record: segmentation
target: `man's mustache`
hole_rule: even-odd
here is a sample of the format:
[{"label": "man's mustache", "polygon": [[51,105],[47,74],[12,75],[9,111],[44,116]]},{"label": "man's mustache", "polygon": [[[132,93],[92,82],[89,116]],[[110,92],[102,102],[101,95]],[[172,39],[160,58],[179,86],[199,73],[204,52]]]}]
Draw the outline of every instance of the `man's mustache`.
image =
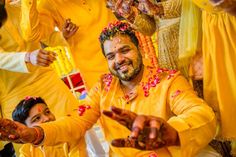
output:
[{"label": "man's mustache", "polygon": [[120,63],[115,63],[115,70],[119,70],[120,68],[121,67],[125,65],[129,65],[133,62],[129,60],[127,61],[123,61]]}]

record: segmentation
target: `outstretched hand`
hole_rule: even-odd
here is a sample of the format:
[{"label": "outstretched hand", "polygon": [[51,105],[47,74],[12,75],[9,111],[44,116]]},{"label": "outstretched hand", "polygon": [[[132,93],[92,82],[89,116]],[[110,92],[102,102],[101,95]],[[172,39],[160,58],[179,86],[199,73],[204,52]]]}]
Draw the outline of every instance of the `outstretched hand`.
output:
[{"label": "outstretched hand", "polygon": [[0,118],[0,140],[5,141],[7,141],[17,143],[33,143],[36,139],[37,136],[35,131],[33,128],[29,128],[26,126],[20,123],[13,121],[12,121],[8,119]]},{"label": "outstretched hand", "polygon": [[131,132],[130,136],[128,138],[124,139],[115,139],[112,141],[112,145],[116,147],[130,147],[142,150],[151,150],[158,149],[162,147],[175,145],[179,145],[179,140],[177,131],[172,127],[164,120],[161,118],[152,116],[144,115],[137,115],[136,113],[126,110],[125,110],[112,106],[110,111],[103,111],[103,114],[116,121],[128,128]]}]

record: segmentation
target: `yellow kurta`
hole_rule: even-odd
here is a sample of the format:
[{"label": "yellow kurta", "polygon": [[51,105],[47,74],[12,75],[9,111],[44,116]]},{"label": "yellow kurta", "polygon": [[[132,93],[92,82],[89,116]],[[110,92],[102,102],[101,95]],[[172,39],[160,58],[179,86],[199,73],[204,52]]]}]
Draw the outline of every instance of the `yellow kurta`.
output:
[{"label": "yellow kurta", "polygon": [[102,73],[107,72],[107,67],[105,59],[102,54],[98,39],[100,33],[105,26],[113,19],[115,19],[113,15],[106,7],[105,0],[85,0],[87,1],[79,0],[40,0],[37,7],[38,13],[36,9],[36,0],[22,0],[23,13],[22,14],[22,27],[24,36],[26,39],[31,41],[36,40],[38,41],[44,38],[53,31],[55,26],[58,26],[61,30],[64,23],[67,18],[70,18],[72,22],[79,26],[79,29],[75,35],[68,41],[71,47],[71,50],[77,67],[80,71],[83,77],[88,88],[91,88],[96,82],[99,77]]},{"label": "yellow kurta", "polygon": [[49,147],[39,146],[41,147],[34,147],[33,145],[29,144],[24,144],[20,149],[20,157],[50,157],[69,157],[68,154],[67,146],[65,143],[64,145],[62,144],[57,146]]},{"label": "yellow kurta", "polygon": [[[120,86],[120,81],[116,78],[105,74],[98,83],[89,93],[87,98],[87,102],[92,108],[85,111],[84,115],[80,116],[76,114],[69,117],[65,117],[51,123],[45,123],[40,125],[44,130],[45,135],[44,144],[48,146],[64,142],[74,142],[84,135],[84,132],[89,128],[99,119],[107,141],[111,142],[111,140],[118,138],[125,138],[131,133],[128,129],[107,117],[101,114],[102,110],[109,110],[111,105],[132,111],[138,114],[152,115],[163,118],[165,120],[178,131],[181,147],[173,147],[163,148],[156,151],[141,151],[136,149],[126,148],[116,148],[111,146],[110,156],[115,157],[147,157],[152,153],[157,153],[157,157],[168,157],[172,156],[176,157],[180,156],[185,157],[192,157],[202,148],[207,145],[210,140],[214,137],[216,128],[215,116],[212,110],[202,99],[198,98],[192,88],[184,78],[177,73],[168,80],[165,73],[161,73],[162,77],[160,83],[150,89],[148,98],[144,96],[144,92],[140,84],[133,98],[127,101],[124,97],[124,95]],[[143,80],[140,82],[147,82],[149,78],[154,76],[156,70],[152,69],[153,73],[151,73],[151,69],[145,67]],[[109,80],[109,77],[113,77],[110,86],[106,86],[106,80]]]},{"label": "yellow kurta", "polygon": [[215,8],[211,7],[211,5],[203,0],[199,1],[196,1],[196,4],[203,8],[202,24],[203,30],[203,42],[204,72],[204,97],[207,102],[211,105],[218,114],[220,119],[221,125],[221,132],[220,137],[227,139],[236,140],[236,126],[232,124],[234,124],[236,120],[236,104],[235,106],[236,98],[236,65],[235,67],[236,59],[236,17],[230,15],[224,12],[220,12]]},{"label": "yellow kurta", "polygon": [[84,155],[79,155],[79,146],[80,148],[82,147],[77,145],[73,147],[75,148],[70,148],[72,147],[67,145],[69,144],[65,143],[64,144],[60,144],[55,146],[47,146],[49,147],[44,146],[34,147],[33,145],[29,144],[24,144],[20,149],[20,157],[80,157],[87,157]]},{"label": "yellow kurta", "polygon": [[[0,56],[5,56],[4,58],[8,58],[7,64],[2,63],[2,57],[0,60],[1,64],[0,71],[0,95],[1,113],[1,117],[7,118],[11,118],[12,112],[17,104],[21,100],[27,96],[39,96],[43,98],[46,102],[51,110],[54,112],[57,117],[63,116],[68,113],[69,113],[78,106],[78,102],[69,90],[52,69],[48,68],[38,67],[28,64],[29,73],[20,73],[9,71],[7,70],[15,70],[15,72],[18,68],[20,72],[26,72],[25,69],[26,66],[23,58],[22,53],[16,53],[15,59],[11,56],[6,57],[6,53],[23,51],[24,52],[32,51],[39,48],[39,44],[35,42],[27,42],[22,38],[20,28],[20,6],[11,6],[6,3],[6,7],[8,14],[8,19],[4,25],[0,30],[0,34],[2,38],[0,40],[0,47],[2,55]],[[21,60],[21,63],[15,63],[17,59]],[[23,69],[16,66],[23,65]],[[81,143],[85,142],[82,138]]]}]

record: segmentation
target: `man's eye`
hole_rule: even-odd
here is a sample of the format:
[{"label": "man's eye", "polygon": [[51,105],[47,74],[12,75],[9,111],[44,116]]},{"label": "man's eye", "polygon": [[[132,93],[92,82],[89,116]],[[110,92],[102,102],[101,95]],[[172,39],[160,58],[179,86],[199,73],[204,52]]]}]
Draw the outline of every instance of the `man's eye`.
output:
[{"label": "man's eye", "polygon": [[109,55],[108,54],[107,59],[110,60],[114,59],[114,55]]},{"label": "man's eye", "polygon": [[124,54],[129,52],[131,50],[129,49],[123,49],[121,52]]}]

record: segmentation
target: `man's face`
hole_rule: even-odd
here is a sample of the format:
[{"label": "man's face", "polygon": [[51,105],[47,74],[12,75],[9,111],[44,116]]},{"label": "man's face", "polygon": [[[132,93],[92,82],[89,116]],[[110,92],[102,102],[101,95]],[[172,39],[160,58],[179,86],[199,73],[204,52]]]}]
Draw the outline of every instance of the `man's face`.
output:
[{"label": "man's face", "polygon": [[108,62],[108,66],[110,71],[113,75],[118,77],[121,80],[126,81],[130,81],[137,76],[137,74],[141,71],[142,67],[142,58],[140,53],[138,49],[128,36],[124,35],[116,35],[112,39],[104,41],[104,48],[105,56]]},{"label": "man's face", "polygon": [[30,109],[28,118],[25,121],[25,122],[28,127],[32,127],[42,123],[53,121],[55,120],[55,116],[51,113],[49,109],[46,105],[42,103],[39,103],[35,105]]}]

